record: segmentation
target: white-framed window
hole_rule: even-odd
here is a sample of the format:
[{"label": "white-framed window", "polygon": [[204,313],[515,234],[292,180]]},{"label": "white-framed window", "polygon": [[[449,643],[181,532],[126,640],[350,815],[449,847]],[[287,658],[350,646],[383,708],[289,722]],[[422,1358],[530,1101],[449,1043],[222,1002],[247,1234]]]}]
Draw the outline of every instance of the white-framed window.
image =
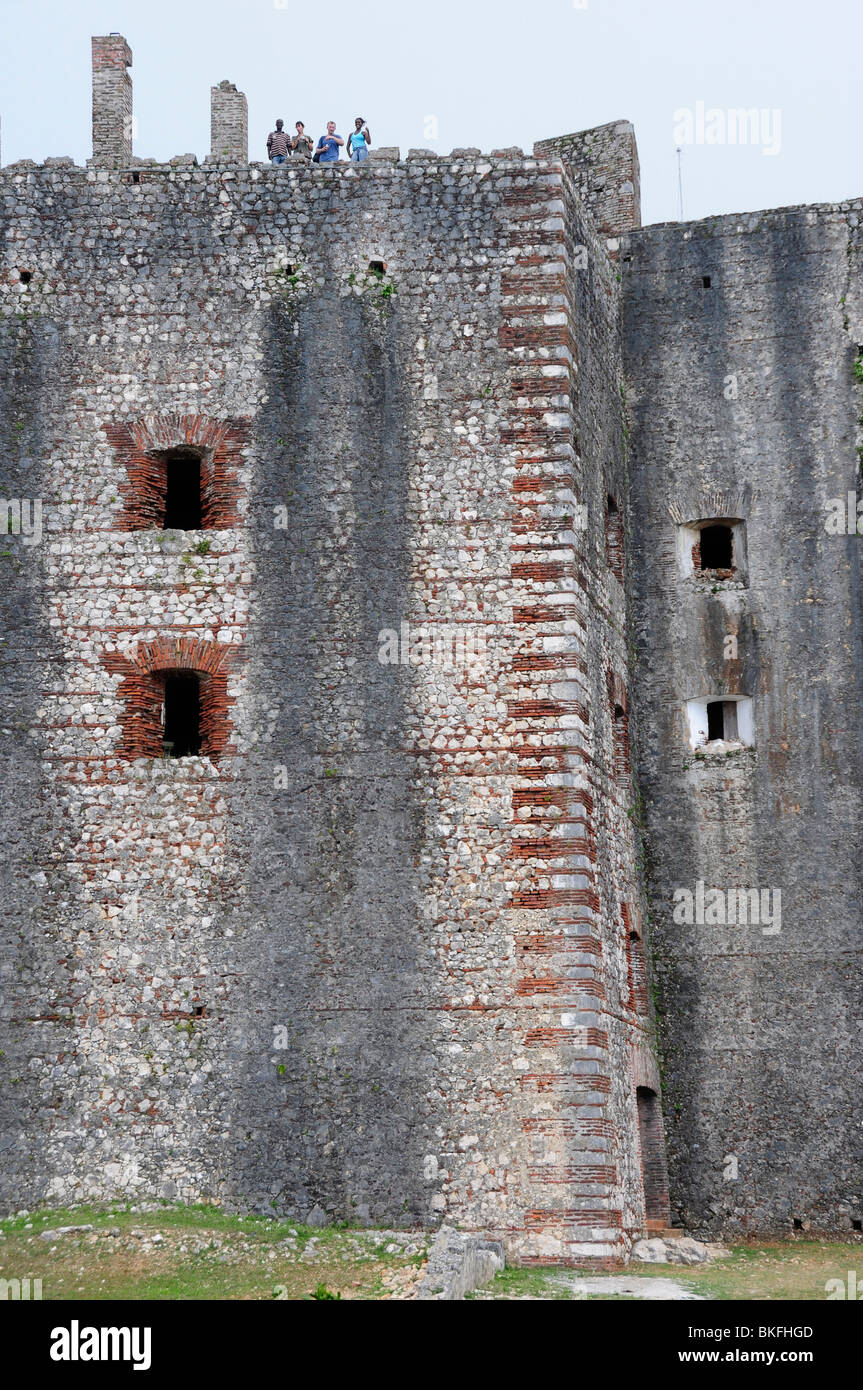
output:
[{"label": "white-framed window", "polygon": [[686,707],[690,748],[702,749],[721,744],[738,744],[749,746],[753,745],[753,729],[752,698],[744,696],[723,696],[716,698],[707,697],[688,700]]}]

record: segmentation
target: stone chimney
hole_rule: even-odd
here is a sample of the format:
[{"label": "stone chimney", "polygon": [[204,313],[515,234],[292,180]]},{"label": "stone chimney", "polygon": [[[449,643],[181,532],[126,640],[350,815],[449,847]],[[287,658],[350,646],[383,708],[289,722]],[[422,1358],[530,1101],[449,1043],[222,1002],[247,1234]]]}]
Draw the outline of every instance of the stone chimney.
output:
[{"label": "stone chimney", "polygon": [[238,91],[234,83],[224,80],[217,86],[211,88],[211,147],[210,162],[248,164],[248,119],[247,100],[245,94]]},{"label": "stone chimney", "polygon": [[127,69],[132,63],[132,53],[125,39],[119,33],[92,38],[93,142],[93,163],[105,167],[117,166],[129,161],[132,154],[132,83]]}]

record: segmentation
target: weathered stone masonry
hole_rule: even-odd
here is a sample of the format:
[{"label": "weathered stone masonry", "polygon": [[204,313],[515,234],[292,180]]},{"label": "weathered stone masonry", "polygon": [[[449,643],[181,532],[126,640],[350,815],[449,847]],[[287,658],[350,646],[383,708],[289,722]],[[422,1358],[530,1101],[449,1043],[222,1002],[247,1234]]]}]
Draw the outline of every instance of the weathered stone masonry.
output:
[{"label": "weathered stone masonry", "polygon": [[[827,534],[825,502],[860,490],[856,445],[860,443],[861,391],[853,370],[863,342],[862,200],[844,204],[786,209],[636,230],[621,243],[628,392],[632,416],[632,556],[638,653],[636,694],[642,738],[640,774],[649,834],[654,964],[661,1010],[665,1108],[675,1217],[700,1232],[826,1229],[849,1233],[863,1221],[859,1092],[852,1060],[860,1044],[861,544],[858,537]],[[674,923],[672,892],[700,881],[727,889],[736,885],[781,889],[781,931],[768,935],[755,926]],[[685,701],[751,697],[754,727],[753,745],[694,756],[686,734]],[[737,571],[700,578],[680,573],[681,532],[706,517],[735,521]]]},{"label": "weathered stone masonry", "polygon": [[[9,537],[2,668],[9,861],[1,954],[3,1201],[8,1205],[150,1194],[365,1221],[434,1223],[443,1217],[505,1240],[511,1256],[541,1262],[621,1259],[647,1223],[667,1220],[659,1076],[653,1045],[634,764],[651,780],[657,706],[641,682],[648,727],[633,695],[627,590],[634,583],[623,518],[647,471],[640,417],[626,462],[620,292],[634,277],[637,212],[637,155],[626,123],[563,141],[551,157],[377,151],[363,168],[218,163],[216,97],[243,140],[245,100],[213,88],[215,163],[155,165],[103,153],[90,168],[18,165],[1,172],[0,387],[8,495],[44,499],[44,543],[25,551]],[[160,757],[165,675],[200,676],[202,755]],[[381,632],[469,633],[482,661],[381,663]],[[201,466],[202,530],[164,529],[167,469],[178,450]],[[685,1113],[676,1125],[671,1195],[685,1212],[687,1127],[701,1120]],[[653,599],[637,586],[639,622],[653,621]]]}]

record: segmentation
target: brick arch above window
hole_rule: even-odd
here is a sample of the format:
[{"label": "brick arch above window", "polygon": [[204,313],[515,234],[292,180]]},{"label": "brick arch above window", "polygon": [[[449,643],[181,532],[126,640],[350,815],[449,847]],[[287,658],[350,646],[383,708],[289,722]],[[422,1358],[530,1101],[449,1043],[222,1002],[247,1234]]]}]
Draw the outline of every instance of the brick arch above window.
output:
[{"label": "brick arch above window", "polygon": [[225,752],[232,753],[230,711],[235,699],[228,694],[228,678],[242,657],[242,649],[204,639],[188,637],[161,636],[148,642],[139,643],[133,655],[106,652],[101,659],[109,673],[121,676],[118,695],[124,709],[119,720],[122,732],[114,755],[123,761],[162,756],[164,731],[161,718],[165,675],[184,671],[197,673],[201,679],[201,754],[216,762]]},{"label": "brick arch above window", "polygon": [[163,524],[167,481],[166,457],[177,449],[196,453],[201,461],[201,505],[203,529],[228,529],[240,523],[238,504],[241,495],[238,472],[250,431],[249,421],[241,419],[216,420],[200,415],[171,414],[109,425],[106,430],[107,437],[126,473],[126,480],[119,486],[124,505],[116,520],[116,530],[129,531],[160,528]]}]

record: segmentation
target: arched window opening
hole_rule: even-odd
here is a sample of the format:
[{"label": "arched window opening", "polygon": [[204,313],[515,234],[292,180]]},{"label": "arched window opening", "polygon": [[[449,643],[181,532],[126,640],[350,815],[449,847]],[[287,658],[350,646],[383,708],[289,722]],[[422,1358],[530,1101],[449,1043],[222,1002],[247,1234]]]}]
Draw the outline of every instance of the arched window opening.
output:
[{"label": "arched window opening", "polygon": [[165,498],[162,525],[165,529],[200,530],[203,525],[202,477],[200,455],[192,450],[177,447],[164,455],[165,477]]},{"label": "arched window opening", "polygon": [[190,531],[229,529],[241,524],[241,499],[244,493],[238,478],[249,436],[248,419],[216,419],[195,415],[164,415],[106,425],[107,440],[114,452],[116,463],[126,476],[118,483],[123,505],[115,515],[115,529],[122,531],[176,529]]},{"label": "arched window opening", "polygon": [[201,730],[201,680],[197,672],[166,672],[164,676],[163,727],[163,752],[166,757],[180,758],[199,755],[202,749]]},{"label": "arched window opening", "polygon": [[122,709],[119,717],[120,737],[115,753],[122,761],[199,756],[218,762],[224,754],[236,751],[230,741],[232,726],[230,711],[235,699],[229,692],[229,676],[240,653],[231,645],[171,633],[140,644],[133,653],[108,652],[101,658],[111,674],[121,678],[117,693]]},{"label": "arched window opening", "polygon": [[645,1216],[648,1223],[668,1224],[668,1194],[661,1110],[657,1093],[648,1087],[639,1086],[636,1093],[641,1159],[645,1204]]}]

